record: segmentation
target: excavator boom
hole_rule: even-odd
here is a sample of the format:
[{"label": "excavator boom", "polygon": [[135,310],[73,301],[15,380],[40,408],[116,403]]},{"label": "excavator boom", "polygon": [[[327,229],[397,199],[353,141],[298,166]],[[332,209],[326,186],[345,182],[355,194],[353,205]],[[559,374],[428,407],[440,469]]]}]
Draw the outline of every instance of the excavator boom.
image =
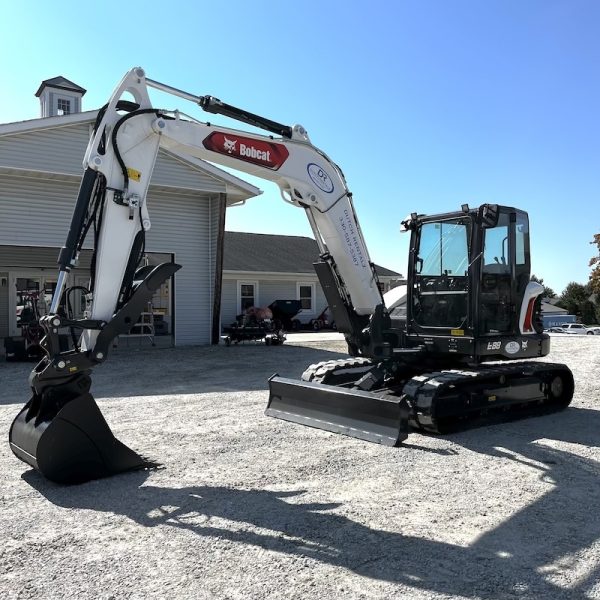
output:
[{"label": "excavator boom", "polygon": [[[46,354],[30,375],[31,398],[14,421],[8,436],[13,453],[49,478],[67,484],[144,466],[149,463],[113,437],[90,392],[92,369],[106,360],[112,340],[134,324],[154,293],[181,266],[169,263],[151,269],[139,267],[151,219],[146,197],[159,147],[233,168],[277,183],[284,200],[305,210],[321,252],[341,299],[334,309],[351,342],[358,346],[369,318],[383,303],[378,283],[354,209],[352,198],[341,171],[324,153],[312,145],[305,129],[301,125],[286,126],[222,102],[212,96],[196,96],[146,78],[142,68],[134,68],[124,76],[106,105],[99,112],[83,161],[84,172],[65,246],[60,250],[58,282],[49,313],[40,320],[46,334],[41,345]],[[93,270],[90,284],[89,305],[85,319],[70,320],[59,312],[68,274],[74,267],[88,231],[95,231]],[[150,86],[197,103],[207,112],[221,114],[279,136],[254,134],[185,118],[178,112],[153,108],[148,91]],[[76,347],[67,351],[61,350],[57,332],[64,326],[81,332]]]}]

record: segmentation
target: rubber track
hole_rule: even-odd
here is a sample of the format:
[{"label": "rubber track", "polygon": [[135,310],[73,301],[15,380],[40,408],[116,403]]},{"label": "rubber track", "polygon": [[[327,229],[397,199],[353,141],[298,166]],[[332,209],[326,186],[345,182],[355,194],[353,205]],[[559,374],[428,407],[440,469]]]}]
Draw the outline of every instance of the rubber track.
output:
[{"label": "rubber track", "polygon": [[356,368],[362,368],[370,366],[374,364],[370,359],[362,357],[349,357],[351,358],[326,361],[324,361],[310,365],[302,374],[301,379],[304,381],[319,383],[323,382],[326,376],[340,370]]},{"label": "rubber track", "polygon": [[[453,393],[464,384],[470,384],[476,379],[496,378],[504,375],[508,378],[521,375],[527,376],[554,370],[559,371],[569,370],[564,364],[537,362],[520,362],[507,365],[500,365],[477,370],[448,370],[427,373],[414,377],[407,382],[403,388],[403,393],[413,409],[413,416],[410,420],[412,426],[433,433],[445,433],[446,425],[441,429],[437,423],[419,422],[419,416],[430,415],[436,401],[443,401],[444,392],[451,389]],[[571,402],[570,401],[551,408],[546,404],[533,403],[533,407],[539,407],[538,413],[543,414],[565,408]],[[456,415],[455,423],[468,416],[478,418],[485,409],[475,410],[472,414]],[[520,416],[516,410],[508,412],[515,416]],[[527,416],[531,416],[531,412],[527,412]],[[425,421],[430,420],[425,416]],[[523,406],[523,402],[518,405]]]}]

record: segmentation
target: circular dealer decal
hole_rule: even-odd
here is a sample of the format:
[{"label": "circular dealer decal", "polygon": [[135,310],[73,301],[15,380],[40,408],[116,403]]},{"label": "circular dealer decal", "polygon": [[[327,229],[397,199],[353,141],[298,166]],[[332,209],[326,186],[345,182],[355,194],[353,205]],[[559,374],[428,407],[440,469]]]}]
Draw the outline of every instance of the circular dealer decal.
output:
[{"label": "circular dealer decal", "polygon": [[307,169],[309,176],[316,186],[326,193],[331,193],[334,189],[334,185],[331,179],[327,173],[321,167],[314,163],[309,163]]},{"label": "circular dealer decal", "polygon": [[520,349],[520,345],[519,343],[515,341],[511,341],[506,344],[505,349],[508,354],[514,354],[518,353]]}]

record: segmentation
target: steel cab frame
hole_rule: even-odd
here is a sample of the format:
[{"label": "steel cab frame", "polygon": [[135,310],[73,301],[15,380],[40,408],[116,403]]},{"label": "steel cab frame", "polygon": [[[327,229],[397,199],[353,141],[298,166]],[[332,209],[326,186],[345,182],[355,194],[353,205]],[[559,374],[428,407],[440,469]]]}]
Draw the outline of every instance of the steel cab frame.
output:
[{"label": "steel cab frame", "polygon": [[403,224],[411,233],[409,258],[406,321],[407,346],[423,345],[428,352],[443,355],[451,362],[474,364],[491,360],[527,358],[546,355],[549,351],[549,336],[544,333],[539,317],[539,290],[527,293],[530,282],[530,254],[528,214],[512,207],[486,204],[474,210],[465,205],[461,211],[427,216],[413,215]]}]

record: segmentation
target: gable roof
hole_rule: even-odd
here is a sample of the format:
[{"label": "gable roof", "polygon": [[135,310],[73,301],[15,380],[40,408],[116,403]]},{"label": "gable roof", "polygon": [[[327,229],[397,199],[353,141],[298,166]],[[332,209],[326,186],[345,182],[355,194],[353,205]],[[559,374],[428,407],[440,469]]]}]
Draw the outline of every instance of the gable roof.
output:
[{"label": "gable roof", "polygon": [[[555,305],[552,301],[553,299],[542,298],[541,307],[542,313],[546,315],[555,314],[567,314],[568,310],[562,308]],[[555,299],[557,301],[559,300]]]},{"label": "gable roof", "polygon": [[[317,243],[314,239],[308,237],[250,233],[225,231],[223,270],[231,271],[258,272],[303,273],[315,274],[313,263],[317,261],[319,256],[319,251]],[[401,278],[401,274],[375,264],[378,275]]]},{"label": "gable roof", "polygon": [[35,94],[36,97],[39,97],[43,91],[46,86],[60,89],[68,91],[72,91],[80,93],[83,97],[87,90],[81,87],[69,80],[62,76],[57,77],[42,81],[38,89]]},{"label": "gable roof", "polygon": [[[178,151],[160,148],[162,152],[185,164],[190,168],[202,171],[211,178],[225,184],[229,204],[242,203],[251,198],[262,194],[262,190],[242,179],[206,161],[182,153]],[[65,132],[70,128],[83,125],[92,125],[95,121],[99,110],[48,117],[44,117],[9,123],[0,123],[0,138],[7,136],[14,136],[18,138],[27,134],[35,134],[54,131]],[[44,167],[43,172],[53,172]],[[7,165],[0,164],[0,171]],[[31,143],[36,143],[36,139],[32,138]],[[77,176],[80,173],[78,164]],[[22,141],[27,138],[21,137]]]}]

